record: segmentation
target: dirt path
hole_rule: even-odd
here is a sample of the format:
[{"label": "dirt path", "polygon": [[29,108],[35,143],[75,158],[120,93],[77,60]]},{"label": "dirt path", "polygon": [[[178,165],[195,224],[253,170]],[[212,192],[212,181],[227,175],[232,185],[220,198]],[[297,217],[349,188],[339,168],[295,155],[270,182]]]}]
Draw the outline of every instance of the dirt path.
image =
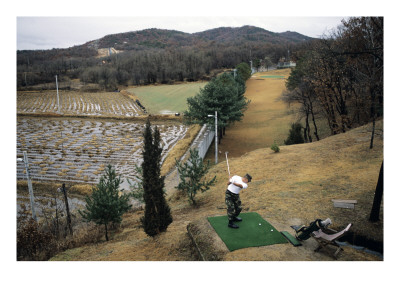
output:
[{"label": "dirt path", "polygon": [[167,198],[171,196],[176,190],[175,188],[178,184],[178,174],[176,168],[174,170],[165,177],[165,182],[164,180],[165,185],[166,195]]}]

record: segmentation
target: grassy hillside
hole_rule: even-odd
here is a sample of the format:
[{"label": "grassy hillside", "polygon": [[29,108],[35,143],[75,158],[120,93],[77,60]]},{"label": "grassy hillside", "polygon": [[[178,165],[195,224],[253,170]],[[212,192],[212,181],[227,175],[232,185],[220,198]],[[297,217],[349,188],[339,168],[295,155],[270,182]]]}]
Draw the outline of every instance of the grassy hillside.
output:
[{"label": "grassy hillside", "polygon": [[127,90],[128,92],[135,95],[146,108],[147,112],[151,114],[169,114],[177,112],[183,113],[182,112],[187,109],[187,98],[196,95],[202,87],[206,86],[206,82],[196,82],[194,83],[190,83],[171,85],[147,86],[135,87]]},{"label": "grassy hillside", "polygon": [[[246,83],[246,90],[245,97],[252,100],[244,114],[242,121],[234,124],[226,129],[226,134],[221,141],[219,148],[219,160],[225,159],[225,151],[228,151],[230,157],[239,157],[246,153],[257,149],[270,147],[275,141],[280,145],[284,145],[284,140],[288,138],[288,133],[292,123],[298,120],[297,111],[295,107],[288,107],[280,98],[285,88],[285,82],[290,74],[290,69],[282,69],[254,74]],[[320,137],[327,136],[328,132],[325,123],[320,122],[319,133]],[[215,157],[214,146],[211,146],[206,158],[213,162]],[[273,78],[278,76],[283,78]]]},{"label": "grassy hillside", "polygon": [[[378,121],[374,148],[369,150],[369,141],[371,133],[371,124],[314,143],[288,146],[281,146],[281,153],[275,153],[267,147],[253,151],[242,157],[229,160],[231,173],[238,174],[250,173],[253,177],[248,189],[243,191],[241,196],[244,210],[257,212],[279,230],[286,230],[291,232],[290,225],[307,224],[317,218],[331,218],[334,228],[340,229],[349,223],[353,223],[352,232],[377,241],[383,241],[383,222],[372,224],[367,221],[371,207],[375,188],[383,155],[383,121]],[[192,207],[184,197],[171,193],[168,201],[173,215],[173,223],[169,226],[167,231],[153,238],[148,237],[140,226],[140,217],[144,214],[143,210],[125,214],[121,229],[113,234],[111,241],[69,250],[56,256],[52,260],[125,260],[156,261],[197,260],[198,257],[192,246],[186,228],[188,224],[212,216],[225,214],[224,194],[228,177],[226,163],[222,161],[210,170],[209,174],[218,176],[216,185],[198,197],[199,207]],[[330,260],[329,256],[308,251],[306,247],[295,248],[288,244],[243,249],[227,253],[221,259],[226,260]],[[345,260],[373,260],[378,258],[346,247],[339,259]],[[355,210],[337,208],[333,207],[331,199],[354,199],[358,201]]]}]

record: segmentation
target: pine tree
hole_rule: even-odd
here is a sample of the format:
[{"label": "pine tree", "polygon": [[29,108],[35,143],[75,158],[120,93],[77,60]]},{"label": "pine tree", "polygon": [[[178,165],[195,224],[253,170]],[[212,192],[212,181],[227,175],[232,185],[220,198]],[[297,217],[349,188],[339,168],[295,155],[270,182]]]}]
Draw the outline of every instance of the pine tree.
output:
[{"label": "pine tree", "polygon": [[115,169],[110,165],[108,165],[103,176],[102,175],[97,186],[93,188],[91,196],[87,196],[85,210],[79,212],[84,219],[88,222],[92,221],[97,224],[105,226],[105,236],[107,241],[109,240],[108,235],[108,226],[110,223],[115,224],[121,223],[123,214],[128,211],[131,206],[129,203],[129,195],[119,195],[119,187],[122,181],[119,175],[118,178]]},{"label": "pine tree", "polygon": [[251,73],[252,71],[250,67],[247,63],[243,62],[236,66],[236,68],[238,73],[244,81],[248,80],[251,76]]},{"label": "pine tree", "polygon": [[164,177],[160,175],[161,169],[161,159],[162,149],[160,145],[160,133],[156,125],[154,129],[154,138],[153,136],[149,119],[148,118],[146,125],[143,136],[144,136],[144,143],[142,168],[143,176],[142,180],[143,188],[143,197],[145,204],[145,216],[141,219],[145,232],[150,236],[154,236],[159,233],[166,230],[170,223],[172,223],[172,218],[169,207],[165,199],[164,186]]},{"label": "pine tree", "polygon": [[210,168],[208,160],[206,166],[201,158],[200,158],[197,150],[190,149],[190,157],[186,163],[182,163],[176,160],[176,164],[180,178],[180,182],[177,188],[182,191],[186,193],[192,205],[196,205],[195,197],[198,192],[199,191],[203,192],[209,189],[210,186],[214,185],[216,179],[216,175],[215,177],[209,181],[204,180],[200,181]]},{"label": "pine tree", "polygon": [[284,141],[285,145],[289,145],[298,144],[304,143],[304,139],[302,133],[301,134],[302,127],[300,123],[292,123],[291,128],[289,131],[289,135],[287,139]]},{"label": "pine tree", "polygon": [[214,115],[216,110],[218,113],[218,124],[219,128],[223,128],[233,123],[242,119],[244,110],[246,109],[250,101],[244,97],[245,89],[245,83],[240,75],[235,78],[230,74],[224,73],[213,79],[193,97],[187,98],[188,110],[184,113],[186,121],[190,123],[197,123],[202,124],[206,123],[212,126],[214,125],[214,119],[207,116],[210,115]]}]

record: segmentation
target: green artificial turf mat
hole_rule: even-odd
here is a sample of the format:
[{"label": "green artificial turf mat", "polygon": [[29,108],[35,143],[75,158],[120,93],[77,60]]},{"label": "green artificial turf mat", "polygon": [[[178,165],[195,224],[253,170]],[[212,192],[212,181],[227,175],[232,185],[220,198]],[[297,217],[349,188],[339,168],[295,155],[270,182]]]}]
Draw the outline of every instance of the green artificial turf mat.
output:
[{"label": "green artificial turf mat", "polygon": [[287,240],[282,236],[280,232],[258,214],[254,212],[243,213],[238,217],[242,218],[243,222],[234,222],[241,228],[235,229],[228,227],[228,219],[226,215],[225,216],[209,217],[208,220],[219,236],[227,246],[230,251],[232,251],[243,248],[251,247],[255,247],[283,243],[287,243]]},{"label": "green artificial turf mat", "polygon": [[277,75],[270,75],[266,76],[259,76],[262,78],[285,78],[285,76]]},{"label": "green artificial turf mat", "polygon": [[293,246],[298,247],[296,246],[301,246],[302,244],[294,237],[288,232],[286,231],[282,231],[281,234],[286,237],[289,242],[292,243]]}]

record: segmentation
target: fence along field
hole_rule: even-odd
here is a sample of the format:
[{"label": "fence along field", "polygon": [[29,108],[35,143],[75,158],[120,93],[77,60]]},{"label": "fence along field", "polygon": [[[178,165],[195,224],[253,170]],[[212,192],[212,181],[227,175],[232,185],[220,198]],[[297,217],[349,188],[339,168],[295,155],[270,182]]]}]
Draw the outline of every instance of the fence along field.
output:
[{"label": "fence along field", "polygon": [[[142,115],[143,113],[133,99],[125,96],[118,92],[84,93],[64,90],[59,92],[60,113],[68,115],[99,116],[125,116],[129,117]],[[56,91],[43,91],[41,92],[17,92],[17,113],[33,113],[37,114],[46,113],[58,113],[57,95]]]},{"label": "fence along field", "polygon": [[[22,157],[23,151],[27,151],[29,158],[31,179],[38,181],[60,181],[64,182],[97,183],[107,164],[113,165],[118,173],[124,178],[134,179],[136,175],[134,165],[141,163],[142,159],[141,155],[143,140],[142,134],[145,124],[126,121],[108,121],[67,118],[56,118],[46,119],[40,118],[18,117],[17,122],[17,156]],[[180,124],[162,124],[157,125],[160,131],[163,149],[162,160],[164,160],[169,150],[175,145],[177,141],[185,136],[188,127]],[[23,163],[18,163],[17,168],[17,179],[26,179]]]}]

